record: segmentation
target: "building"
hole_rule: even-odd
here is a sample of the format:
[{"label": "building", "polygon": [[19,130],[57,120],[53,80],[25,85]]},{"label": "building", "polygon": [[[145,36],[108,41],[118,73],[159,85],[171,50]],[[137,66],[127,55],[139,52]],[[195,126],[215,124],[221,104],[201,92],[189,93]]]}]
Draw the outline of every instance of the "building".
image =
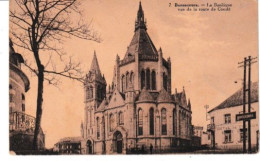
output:
[{"label": "building", "polygon": [[171,81],[172,75],[171,70],[171,62],[170,58],[164,60],[162,49],[157,50],[147,32],[147,28],[143,10],[140,2],[134,29],[134,35],[130,44],[127,49],[124,58],[120,59],[120,57],[116,55],[112,84],[107,87],[107,83],[105,77],[100,70],[97,58],[95,52],[90,69],[86,76],[85,83],[85,111],[84,126],[82,126],[82,134],[86,142],[86,153],[93,154],[131,153],[135,150],[141,149],[143,151],[164,152],[175,148],[191,146],[191,122],[192,114],[190,101],[186,99],[185,89],[178,93],[176,88],[174,95],[172,92],[172,85]]},{"label": "building", "polygon": [[201,148],[209,147],[211,143],[211,139],[210,139],[211,137],[210,132],[206,131],[206,132],[202,130],[204,129],[203,126],[193,126],[193,131],[192,142],[192,146],[195,147],[203,147]]},{"label": "building", "polygon": [[192,138],[192,147],[197,147],[195,148],[201,147],[202,136],[203,132],[203,127],[201,126],[192,126],[193,131]]},{"label": "building", "polygon": [[202,137],[203,131],[203,127],[201,126],[193,126],[193,135],[195,136]]},{"label": "building", "polygon": [[[211,133],[211,146],[215,146],[216,148],[223,149],[234,149],[241,150],[243,147],[243,121],[236,121],[236,115],[242,113],[243,109],[243,92],[242,88],[236,92],[224,101],[219,105],[208,112],[211,119],[211,121],[207,128]],[[258,92],[258,82],[256,82],[251,84],[251,112],[256,112],[256,119],[251,119],[251,137],[252,149],[256,149],[258,147],[259,125],[258,123],[259,119],[259,115]],[[247,99],[246,102],[247,104]]]},{"label": "building", "polygon": [[81,137],[67,137],[60,140],[60,141],[55,144],[53,149],[54,149],[55,152],[58,152],[58,154],[80,154],[85,153],[85,152],[82,147],[83,144],[84,146],[84,139]]},{"label": "building", "polygon": [[211,143],[211,136],[210,132],[206,131],[208,132],[203,131],[202,133],[201,140],[201,146],[204,147],[210,147]]},{"label": "building", "polygon": [[[30,82],[28,78],[21,69],[21,63],[24,63],[24,60],[21,54],[15,52],[13,46],[12,42],[10,39],[9,50],[9,66],[10,70],[9,81],[9,129],[10,149],[11,151],[20,152],[18,151],[32,150],[33,138],[34,134],[35,122],[35,117],[26,114],[25,98],[26,100],[25,93],[29,90]],[[40,130],[39,138],[38,139],[38,143],[39,149],[44,149],[45,145],[45,138],[44,134],[42,130]]]}]

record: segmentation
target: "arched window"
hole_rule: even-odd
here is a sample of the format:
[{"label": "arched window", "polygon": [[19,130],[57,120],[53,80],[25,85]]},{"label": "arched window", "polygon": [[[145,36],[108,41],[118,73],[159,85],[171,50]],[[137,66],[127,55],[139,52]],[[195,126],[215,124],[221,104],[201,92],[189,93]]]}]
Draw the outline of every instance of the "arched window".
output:
[{"label": "arched window", "polygon": [[25,112],[25,104],[23,102],[22,107],[22,112]]},{"label": "arched window", "polygon": [[129,73],[127,71],[126,76],[126,89],[128,89],[129,79]]},{"label": "arched window", "polygon": [[104,88],[100,87],[100,92],[99,90],[100,96],[101,101],[103,98],[103,89]]},{"label": "arched window", "polygon": [[124,121],[123,112],[120,111],[118,116],[119,118],[118,123],[119,121],[119,125],[123,125],[124,123]]},{"label": "arched window", "polygon": [[93,98],[93,87],[91,85],[89,88],[89,98]]},{"label": "arched window", "polygon": [[112,114],[111,113],[109,119],[109,123],[110,129],[109,127],[111,133],[112,130],[113,132],[115,120],[114,119],[114,115]]},{"label": "arched window", "polygon": [[186,119],[186,115],[184,111],[182,118],[183,116],[183,135],[184,135],[188,134],[186,132],[187,128]]},{"label": "arched window", "polygon": [[166,74],[164,72],[163,74],[163,86],[166,91],[167,91],[167,80],[168,78]]},{"label": "arched window", "polygon": [[187,113],[186,118],[187,130],[187,134],[185,135],[189,136],[189,117]]},{"label": "arched window", "polygon": [[167,119],[166,110],[164,107],[161,111],[161,125],[162,135],[167,135]]},{"label": "arched window", "polygon": [[101,93],[101,100],[105,99],[104,98],[104,95],[105,91],[103,86],[100,91]]},{"label": "arched window", "polygon": [[25,101],[24,103],[25,99],[25,95],[23,94],[22,94],[22,111],[25,112]]},{"label": "arched window", "polygon": [[103,100],[105,91],[104,89],[106,89],[100,85],[98,85],[97,88],[97,98]]},{"label": "arched window", "polygon": [[173,112],[173,120],[172,118],[173,122],[173,135],[176,135],[177,133],[177,128],[176,123],[177,125],[177,120],[176,109],[174,109]]},{"label": "arched window", "polygon": [[96,95],[99,100],[101,98],[100,94],[101,92],[100,91],[101,89],[99,85],[97,86]]},{"label": "arched window", "polygon": [[182,126],[181,128],[182,115],[181,111],[179,111],[179,136],[181,136],[181,130]]},{"label": "arched window", "polygon": [[12,102],[14,101],[14,95],[11,93],[9,93],[9,101]]},{"label": "arched window", "polygon": [[134,77],[134,74],[135,73],[131,72],[130,77],[130,82],[133,83],[134,79],[133,81]]},{"label": "arched window", "polygon": [[90,109],[90,126],[92,126],[92,109]]},{"label": "arched window", "polygon": [[150,135],[154,135],[154,109],[152,108],[150,108],[149,113],[149,121],[150,125],[149,123],[150,127]]},{"label": "arched window", "polygon": [[138,135],[143,135],[143,113],[142,109],[139,109],[138,112]]},{"label": "arched window", "polygon": [[89,97],[89,87],[86,87],[86,99],[89,99],[90,95]]},{"label": "arched window", "polygon": [[97,117],[96,122],[97,126],[96,124],[97,130],[97,139],[101,138],[100,137],[100,121],[99,117]]},{"label": "arched window", "polygon": [[10,83],[9,85],[9,90],[14,88],[12,86]]},{"label": "arched window", "polygon": [[146,89],[150,89],[150,70],[148,68],[146,71]]},{"label": "arched window", "polygon": [[145,86],[145,72],[143,70],[141,73],[141,88],[142,90]]},{"label": "arched window", "polygon": [[125,90],[125,76],[123,74],[121,80],[121,84],[122,92],[126,91]]},{"label": "arched window", "polygon": [[106,96],[106,87],[103,87],[102,98],[103,100]]},{"label": "arched window", "polygon": [[152,71],[152,90],[156,90],[156,75],[155,71]]},{"label": "arched window", "polygon": [[25,97],[23,93],[22,96],[22,100],[25,100]]}]

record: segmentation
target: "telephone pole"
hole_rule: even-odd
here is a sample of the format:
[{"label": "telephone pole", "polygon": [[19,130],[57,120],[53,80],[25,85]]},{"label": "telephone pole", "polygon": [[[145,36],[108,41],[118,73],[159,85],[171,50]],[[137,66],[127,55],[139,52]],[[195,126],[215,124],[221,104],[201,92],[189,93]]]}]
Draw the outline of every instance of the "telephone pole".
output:
[{"label": "telephone pole", "polygon": [[[252,59],[250,55],[248,58],[245,57],[243,62],[239,62],[238,64],[244,64],[239,66],[240,67],[244,67],[244,71],[243,88],[243,114],[245,115],[250,113],[251,111],[251,64],[258,62],[254,59],[257,59],[257,57],[253,58]],[[243,153],[246,153],[246,121],[248,122],[248,130],[247,128],[248,136],[248,153],[251,153],[251,123],[250,119],[246,120],[246,119],[243,119]],[[246,112],[246,91],[248,95],[248,109],[246,114]],[[246,89],[246,80],[247,72],[246,74],[247,68],[248,65],[248,86]],[[256,61],[251,61],[254,60]]]},{"label": "telephone pole", "polygon": [[205,105],[204,107],[206,110],[206,122],[208,119],[208,112],[207,111],[209,107],[209,105]]}]

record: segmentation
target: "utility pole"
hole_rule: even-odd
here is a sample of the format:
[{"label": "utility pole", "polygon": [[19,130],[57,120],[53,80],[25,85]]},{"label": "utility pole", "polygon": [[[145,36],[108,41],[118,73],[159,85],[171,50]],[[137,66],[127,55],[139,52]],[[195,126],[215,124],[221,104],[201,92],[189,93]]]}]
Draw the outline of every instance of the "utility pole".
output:
[{"label": "utility pole", "polygon": [[[246,104],[245,100],[246,102],[246,66],[247,58],[244,58],[244,71],[243,86],[243,114],[245,114]],[[246,153],[246,122],[247,121],[243,120],[243,153]]]},{"label": "utility pole", "polygon": [[[248,61],[248,113],[252,112],[251,111],[251,56],[249,56]],[[252,121],[248,120],[248,152],[251,153],[251,122]]]},{"label": "utility pole", "polygon": [[[242,64],[244,65],[240,65],[239,68],[242,67],[244,68],[243,77],[243,114],[247,113],[246,112],[246,74],[247,76],[246,72],[247,62],[248,61],[246,57],[245,56],[244,61],[238,63],[238,64]],[[243,120],[243,153],[246,153],[246,120]]]},{"label": "utility pole", "polygon": [[205,105],[204,107],[206,110],[206,122],[208,119],[208,115],[207,111],[209,107],[209,105]]},{"label": "utility pole", "polygon": [[[244,64],[238,67],[244,67],[244,71],[243,88],[243,115],[246,115],[251,113],[251,64],[258,62],[256,61],[252,62],[252,60],[256,59],[256,56],[255,58],[251,58],[251,56],[249,56],[248,59],[245,57],[243,62],[239,62],[238,64]],[[250,119],[243,119],[243,153],[246,153],[246,120],[248,123],[248,130],[247,128],[248,134],[248,153],[251,153],[251,123]],[[248,110],[246,114],[246,111],[246,91],[248,94]],[[246,79],[247,73],[246,75],[247,67],[248,65],[248,86],[246,89]]]}]

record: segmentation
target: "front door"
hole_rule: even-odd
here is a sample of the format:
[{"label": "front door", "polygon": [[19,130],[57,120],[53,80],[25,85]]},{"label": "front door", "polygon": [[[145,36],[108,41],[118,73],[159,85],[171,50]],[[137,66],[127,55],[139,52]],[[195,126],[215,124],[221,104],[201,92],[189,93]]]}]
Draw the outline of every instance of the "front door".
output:
[{"label": "front door", "polygon": [[117,153],[122,153],[122,140],[117,140]]},{"label": "front door", "polygon": [[87,146],[88,154],[92,154],[92,145],[90,140],[87,141]]},{"label": "front door", "polygon": [[117,131],[114,133],[114,140],[115,152],[120,153],[122,153],[123,145],[123,138],[121,132]]}]

